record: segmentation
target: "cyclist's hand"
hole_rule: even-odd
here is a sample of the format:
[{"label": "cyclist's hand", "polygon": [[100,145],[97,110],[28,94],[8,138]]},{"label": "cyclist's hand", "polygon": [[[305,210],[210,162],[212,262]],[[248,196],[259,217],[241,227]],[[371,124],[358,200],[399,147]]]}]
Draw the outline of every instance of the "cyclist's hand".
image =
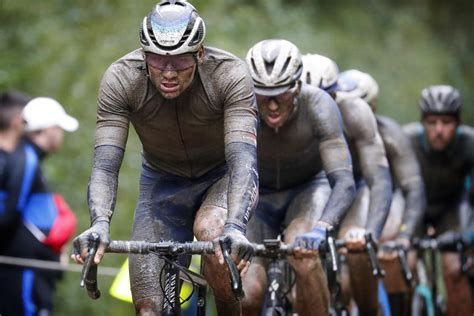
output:
[{"label": "cyclist's hand", "polygon": [[[394,240],[387,241],[383,243],[379,249],[378,258],[382,261],[392,261],[398,258],[398,251],[392,250],[398,247],[402,247],[405,251],[409,250],[410,246],[410,241],[408,237],[404,236],[399,236],[401,237],[398,237]],[[387,250],[388,247],[391,250]]]},{"label": "cyclist's hand", "polygon": [[[237,266],[238,270],[241,271],[241,276],[244,276],[247,271],[249,267],[252,255],[253,249],[251,245],[245,236],[239,230],[230,228],[224,230],[223,236],[227,236],[230,240],[230,244],[231,252],[232,257]],[[218,246],[219,250],[215,252],[220,264],[224,264],[224,258],[220,249]]]},{"label": "cyclist's hand", "polygon": [[366,232],[366,230],[362,228],[357,227],[353,227],[348,230],[344,237],[346,244],[346,248],[349,250],[364,250],[366,246],[365,236]]},{"label": "cyclist's hand", "polygon": [[326,240],[326,227],[318,224],[312,228],[312,230],[306,233],[296,236],[293,246],[296,248],[294,254],[296,258],[303,257],[311,257],[316,255],[322,242]]},{"label": "cyclist's hand", "polygon": [[89,247],[89,242],[91,239],[91,234],[96,233],[99,237],[100,242],[96,253],[94,259],[94,264],[99,264],[105,252],[106,248],[110,242],[109,232],[110,224],[104,221],[96,223],[90,228],[75,238],[73,242],[74,253],[70,256],[76,263],[83,264],[88,255]]}]

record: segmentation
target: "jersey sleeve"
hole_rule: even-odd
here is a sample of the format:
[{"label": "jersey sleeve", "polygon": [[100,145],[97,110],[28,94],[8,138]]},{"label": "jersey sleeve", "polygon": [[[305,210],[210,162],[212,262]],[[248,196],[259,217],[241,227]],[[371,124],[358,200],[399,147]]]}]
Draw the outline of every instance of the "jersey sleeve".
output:
[{"label": "jersey sleeve", "polygon": [[228,201],[229,215],[226,225],[236,228],[242,232],[245,233],[247,223],[256,205],[258,196],[258,179],[256,145],[257,119],[257,109],[256,100],[253,89],[253,82],[244,63],[240,60],[226,70],[226,75],[228,79],[224,88],[224,129],[225,155],[230,173],[230,180],[228,192]]},{"label": "jersey sleeve", "polygon": [[128,81],[122,74],[117,64],[113,64],[105,73],[100,84],[98,96],[97,111],[97,120],[95,138],[95,147],[106,145],[110,145],[125,149],[128,133],[130,114],[129,103],[125,87],[129,85]]},{"label": "jersey sleeve", "polygon": [[355,187],[352,168],[352,162],[347,143],[343,133],[343,127],[340,112],[336,104],[329,95],[322,91],[319,93],[313,93],[309,100],[310,115],[313,129],[313,133],[319,140],[320,144],[319,148],[324,171],[325,171],[332,189],[331,193],[321,216],[320,220],[325,222],[333,226],[337,226],[344,217],[348,210],[353,200],[355,192]]}]

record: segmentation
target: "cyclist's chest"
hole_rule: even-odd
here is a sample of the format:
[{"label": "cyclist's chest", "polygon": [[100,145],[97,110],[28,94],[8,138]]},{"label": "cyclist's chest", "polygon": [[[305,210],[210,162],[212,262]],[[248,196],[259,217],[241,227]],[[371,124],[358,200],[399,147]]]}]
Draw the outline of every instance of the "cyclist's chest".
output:
[{"label": "cyclist's chest", "polygon": [[310,124],[300,124],[296,121],[284,126],[276,132],[274,129],[270,128],[262,121],[258,134],[258,156],[259,162],[265,163],[267,161],[272,161],[276,159],[289,159],[293,161],[307,158],[313,161],[317,158],[319,158],[319,146],[320,142],[313,132]]}]

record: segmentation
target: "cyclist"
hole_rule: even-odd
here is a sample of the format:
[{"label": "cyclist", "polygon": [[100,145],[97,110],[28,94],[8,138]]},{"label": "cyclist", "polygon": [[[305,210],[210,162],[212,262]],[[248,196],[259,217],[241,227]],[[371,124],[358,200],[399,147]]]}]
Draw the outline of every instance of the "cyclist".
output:
[{"label": "cyclist", "polygon": [[[360,98],[351,98],[337,102],[342,115],[345,134],[353,160],[354,176],[356,183],[356,197],[341,225],[339,235],[343,237],[349,250],[363,250],[365,246],[365,233],[372,233],[374,240],[379,239],[388,214],[392,195],[392,182],[382,140],[378,132],[375,118],[368,104]],[[368,264],[368,257],[365,253],[348,254],[347,259],[350,270],[350,280],[353,296],[362,315],[375,315],[377,311],[377,280],[372,276],[372,272]],[[327,91],[335,98],[337,89],[338,69],[337,64],[327,57],[316,54],[303,55],[303,78],[312,85],[318,86]]]},{"label": "cyclist", "polygon": [[[410,141],[398,123],[388,117],[375,114],[378,129],[383,141],[394,183],[394,191],[389,216],[382,232],[381,241],[395,240],[408,248],[409,242],[419,227],[426,204],[425,188],[421,175],[420,167]],[[358,70],[352,69],[340,73],[338,81],[339,90],[337,94],[338,99],[359,97],[365,100],[375,113],[377,108],[377,99],[379,91],[379,86],[373,77],[369,74]],[[403,315],[402,311],[408,312],[408,306],[405,305],[408,288],[402,278],[396,255],[383,253],[381,257],[386,275],[383,282],[389,294],[390,306],[394,315]]]},{"label": "cyclist", "polygon": [[[193,241],[193,232],[199,240],[214,240],[221,236],[229,237],[238,267],[244,273],[248,266],[252,250],[245,236],[247,222],[255,206],[258,195],[258,177],[256,161],[256,136],[257,110],[252,80],[245,63],[227,52],[204,46],[205,28],[204,22],[190,3],[183,1],[161,1],[144,19],[140,29],[141,48],[129,53],[112,64],[103,77],[99,91],[94,162],[88,191],[91,227],[75,239],[75,261],[82,263],[87,254],[89,236],[95,232],[100,236],[100,245],[94,261],[99,264],[109,239],[110,224],[115,204],[119,169],[123,158],[130,122],[134,125],[143,146],[143,162],[141,171],[140,192],[135,214],[132,235],[133,240],[158,241],[162,240]],[[163,262],[155,256],[130,255],[130,273],[132,296],[138,315],[159,314],[163,300],[158,278]],[[222,255],[204,257],[204,275],[214,291],[219,314],[233,315],[240,313],[240,303],[232,294]]]},{"label": "cyclist", "polygon": [[[296,300],[294,308],[299,315],[327,315],[329,302],[327,284],[319,257],[314,256],[320,244],[326,237],[326,229],[337,226],[345,214],[352,201],[354,193],[351,159],[343,134],[341,118],[337,106],[330,96],[322,90],[302,83],[300,79],[302,71],[302,62],[299,50],[292,42],[279,39],[263,40],[250,48],[246,57],[254,81],[261,122],[258,139],[258,160],[260,179],[260,196],[255,215],[249,223],[248,236],[250,241],[260,243],[265,239],[275,238],[284,231],[284,243],[293,243],[299,247],[298,259],[288,259],[296,274]],[[266,286],[266,262],[256,257],[243,283],[247,295],[243,303],[244,315],[260,315]],[[302,258],[309,254],[313,255],[309,258]]]},{"label": "cyclist", "polygon": [[[461,204],[465,185],[465,178],[469,177],[472,181],[474,174],[474,135],[469,127],[461,125],[461,110],[463,102],[459,91],[454,87],[447,85],[433,85],[422,90],[419,105],[421,112],[421,121],[408,124],[404,128],[410,139],[421,167],[421,173],[426,187],[427,201],[427,207],[423,221],[424,227],[433,226],[437,234],[441,234],[447,231],[459,231],[460,225],[457,212]],[[472,315],[472,298],[467,277],[461,273],[459,256],[455,253],[443,253],[443,270],[447,293],[449,315]],[[471,186],[469,194],[472,203],[474,195],[474,190]]]}]

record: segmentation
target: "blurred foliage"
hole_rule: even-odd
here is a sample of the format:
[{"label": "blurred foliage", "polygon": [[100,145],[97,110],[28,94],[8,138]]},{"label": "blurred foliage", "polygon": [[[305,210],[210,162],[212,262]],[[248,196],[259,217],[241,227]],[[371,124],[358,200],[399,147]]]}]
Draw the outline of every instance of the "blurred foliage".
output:
[{"label": "blurred foliage", "polygon": [[[243,59],[249,47],[258,41],[268,38],[285,38],[295,43],[303,53],[319,53],[335,59],[341,70],[355,68],[371,73],[380,84],[379,111],[404,123],[418,119],[417,102],[421,89],[432,84],[447,83],[458,87],[465,99],[464,122],[474,125],[474,111],[470,104],[473,100],[474,68],[472,54],[474,43],[472,24],[474,16],[473,1],[441,1],[431,0],[405,1],[281,0],[202,0],[193,1],[207,25],[207,44],[229,50]],[[97,90],[101,76],[110,63],[138,46],[138,25],[157,1],[79,0],[52,0],[46,1],[0,0],[0,90],[16,89],[34,96],[44,95],[56,98],[81,122],[81,130],[67,136],[65,144],[60,152],[46,161],[45,167],[52,189],[62,192],[79,217],[78,231],[88,228],[89,220],[86,201],[86,189],[91,167],[94,133]],[[133,315],[132,305],[115,300],[105,293],[112,281],[109,276],[98,279],[104,294],[98,302],[92,302],[78,285],[79,275],[70,273],[61,282],[56,300],[56,315]],[[135,133],[131,131],[126,154],[121,171],[117,205],[112,227],[112,238],[129,238],[137,192],[141,148]],[[107,255],[104,264],[118,267],[124,258],[119,256]]]}]

